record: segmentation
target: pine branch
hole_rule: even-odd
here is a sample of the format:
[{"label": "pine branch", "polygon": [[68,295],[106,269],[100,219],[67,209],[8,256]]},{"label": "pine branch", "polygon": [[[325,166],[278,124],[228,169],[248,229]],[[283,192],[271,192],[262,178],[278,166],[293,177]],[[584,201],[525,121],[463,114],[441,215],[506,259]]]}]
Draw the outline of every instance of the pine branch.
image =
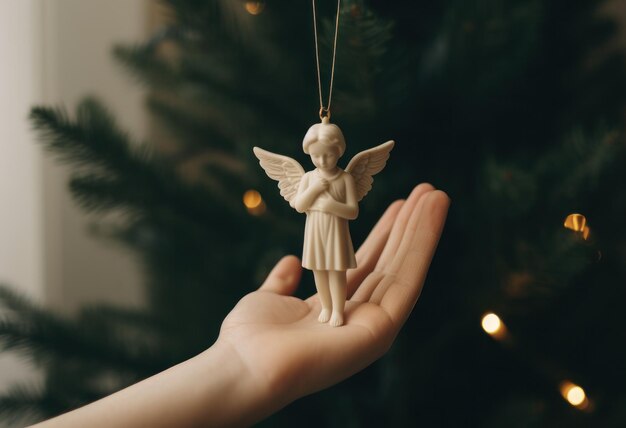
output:
[{"label": "pine branch", "polygon": [[[624,152],[623,147],[615,142],[623,140],[623,136],[619,132],[602,129],[593,133],[586,133],[581,130],[576,130],[564,138],[560,144],[542,154],[530,163],[525,157],[516,152],[514,160],[500,161],[490,158],[485,161],[483,168],[486,186],[490,193],[491,203],[497,204],[500,213],[513,217],[525,215],[532,209],[540,205],[544,213],[548,207],[557,212],[565,209],[585,198],[586,194],[594,191],[602,174],[617,159],[620,152]],[[561,206],[554,206],[555,202]]]},{"label": "pine branch", "polygon": [[150,41],[148,45],[116,46],[113,51],[114,56],[140,83],[148,85],[152,87],[157,87],[161,90],[180,90],[184,80],[179,68],[174,66],[173,62],[164,60],[155,56],[154,49]]},{"label": "pine branch", "polygon": [[60,371],[55,368],[48,375],[41,386],[37,385],[21,384],[12,385],[0,398],[0,420],[12,426],[22,426],[52,417],[96,400],[121,388],[106,388],[106,381],[99,385],[93,385],[93,382],[89,382],[93,373],[82,373],[74,369],[67,371]]},{"label": "pine branch", "polygon": [[[407,64],[408,56],[402,47],[396,44],[393,35],[395,27],[392,21],[384,19],[375,14],[363,1],[353,0],[343,3],[339,31],[340,35],[337,48],[338,64],[336,80],[337,94],[336,106],[347,114],[359,117],[362,121],[362,116],[373,117],[386,109],[401,104],[408,95],[407,89],[410,85]],[[334,20],[326,19],[323,26],[322,46],[325,52],[331,52],[335,26]],[[322,57],[323,69],[330,70],[329,54]]]},{"label": "pine branch", "polygon": [[622,133],[602,128],[594,132],[584,132],[579,129],[574,131],[564,138],[564,142],[554,150],[546,154],[537,164],[535,173],[539,176],[539,180],[555,180],[554,189],[551,196],[554,200],[560,200],[567,203],[576,199],[581,200],[587,194],[596,190],[600,177],[618,158],[618,154],[625,151],[622,144],[624,137]]},{"label": "pine branch", "polygon": [[252,27],[254,22],[245,10],[241,1],[223,0],[160,0],[168,6],[176,21],[183,24],[186,29],[193,34],[201,34],[205,36],[218,36],[222,39],[245,40],[249,41],[252,36]]},{"label": "pine branch", "polygon": [[[589,196],[597,192],[602,174],[612,166],[624,151],[623,146],[615,143],[622,138],[620,134],[602,129],[593,133],[586,133],[579,130],[565,137],[561,143],[533,161],[526,159],[518,154],[513,161],[500,162],[490,159],[485,163],[485,188],[488,193],[482,206],[490,206],[492,220],[499,230],[507,230],[507,240],[495,236],[493,245],[498,255],[503,284],[513,284],[513,297],[546,296],[562,295],[575,284],[577,278],[594,265],[598,258],[597,244],[584,240],[580,234],[563,228],[562,223],[566,214],[574,210],[582,209]],[[519,274],[527,278],[522,281],[510,279]],[[520,224],[520,216],[527,220]]]},{"label": "pine branch", "polygon": [[45,396],[39,387],[22,384],[23,385],[13,385],[2,395],[0,395],[0,419],[9,426],[24,426],[35,422],[54,413],[57,409],[57,404],[53,398]]},{"label": "pine branch", "polygon": [[[299,87],[286,84],[290,77],[300,73],[291,57],[276,49],[274,45],[264,41],[259,29],[253,43],[242,43],[241,36],[233,37],[224,34],[200,33],[191,32],[187,24],[183,22],[168,27],[158,33],[144,45],[118,46],[114,49],[114,55],[143,83],[163,94],[169,92],[170,97],[183,99],[186,105],[195,105],[206,114],[211,113],[206,123],[217,129],[234,120],[231,116],[221,116],[222,112],[237,111],[237,123],[246,122],[248,132],[242,135],[242,129],[237,126],[230,130],[230,139],[236,146],[254,135],[256,129],[265,129],[263,125],[277,116],[287,118],[286,123],[291,123],[290,116],[296,122],[301,120],[297,110],[275,94],[298,91]],[[249,20],[251,16],[244,12],[243,4],[236,2],[223,2],[226,9],[234,8]],[[280,63],[282,67],[267,66]],[[167,43],[167,49],[158,49]],[[265,106],[261,110],[253,106]],[[276,85],[286,86],[276,89]]]},{"label": "pine branch", "polygon": [[148,107],[155,116],[158,123],[163,123],[176,139],[179,146],[178,151],[183,152],[210,148],[232,152],[235,143],[217,127],[211,125],[210,114],[205,111],[195,109],[187,103],[182,102],[176,97],[152,94],[148,99]]},{"label": "pine branch", "polygon": [[70,120],[69,116],[65,110],[61,108],[34,107],[31,111],[30,118],[41,139],[46,142],[46,148],[59,156],[64,161],[81,166],[86,165],[98,167],[107,173],[115,173],[128,169],[140,167],[139,156],[131,151],[128,144],[129,136],[119,131],[112,116],[99,102],[92,98],[86,98],[77,108],[75,121]]},{"label": "pine branch", "polygon": [[41,107],[33,108],[31,118],[47,148],[57,154],[62,159],[75,165],[85,171],[87,166],[96,167],[95,171],[84,172],[74,177],[72,187],[84,207],[94,209],[128,208],[144,215],[164,215],[178,217],[194,224],[198,227],[206,227],[206,217],[224,220],[237,216],[243,216],[242,212],[234,207],[229,211],[211,202],[216,197],[203,187],[187,185],[167,165],[164,159],[158,159],[145,145],[131,150],[132,145],[127,135],[117,130],[113,118],[99,103],[92,99],[87,99],[79,105],[75,122],[70,120],[65,110]]},{"label": "pine branch", "polygon": [[[264,129],[264,124],[278,113],[292,114],[293,110],[288,107],[288,103],[278,101],[274,91],[262,92],[268,86],[262,83],[277,81],[276,72],[271,75],[262,74],[264,60],[244,51],[239,47],[230,49],[221,42],[212,46],[210,55],[194,46],[180,46],[174,60],[159,59],[155,53],[143,46],[126,47],[118,46],[113,53],[144,84],[149,88],[158,89],[160,95],[180,100],[179,104],[185,104],[187,109],[191,107],[203,113],[205,125],[220,132],[235,146],[247,143],[255,134],[255,130]],[[249,125],[242,129],[238,124],[243,122]],[[237,112],[236,118],[226,112]],[[255,70],[254,76],[245,70]],[[257,109],[258,105],[264,105],[265,109]],[[233,56],[233,50],[238,54]]]},{"label": "pine branch", "polygon": [[60,317],[41,308],[6,286],[0,286],[0,302],[9,312],[0,319],[0,340],[3,349],[16,351],[32,359],[38,364],[45,365],[61,361],[99,366],[103,368],[111,368],[125,372],[150,372],[162,368],[147,365],[144,357],[152,351],[146,344],[142,345],[135,341],[125,341],[123,337],[112,330],[108,320],[97,320],[92,317],[84,317],[75,322]]}]

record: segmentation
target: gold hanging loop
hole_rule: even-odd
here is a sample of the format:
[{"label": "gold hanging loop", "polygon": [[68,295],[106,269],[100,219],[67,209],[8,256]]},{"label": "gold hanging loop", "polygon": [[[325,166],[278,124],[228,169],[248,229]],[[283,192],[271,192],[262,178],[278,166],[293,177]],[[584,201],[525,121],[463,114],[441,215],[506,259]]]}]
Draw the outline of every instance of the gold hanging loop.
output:
[{"label": "gold hanging loop", "polygon": [[330,110],[328,108],[324,107],[320,107],[319,113],[319,117],[323,122],[324,118],[327,118],[329,120],[331,116]]}]

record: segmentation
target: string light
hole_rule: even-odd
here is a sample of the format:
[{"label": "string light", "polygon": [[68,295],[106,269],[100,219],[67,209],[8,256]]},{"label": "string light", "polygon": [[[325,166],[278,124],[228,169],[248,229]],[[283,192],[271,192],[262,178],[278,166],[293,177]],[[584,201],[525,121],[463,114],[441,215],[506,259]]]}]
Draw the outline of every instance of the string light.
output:
[{"label": "string light", "polygon": [[488,334],[496,339],[500,340],[505,338],[507,334],[507,330],[505,325],[501,320],[499,316],[492,312],[490,312],[485,314],[482,318],[481,325],[484,331]]},{"label": "string light", "polygon": [[247,190],[243,196],[243,203],[248,211],[252,215],[260,215],[264,213],[266,209],[266,206],[259,192],[255,190]]},{"label": "string light", "polygon": [[[583,388],[568,380],[559,383],[559,391],[563,398],[572,406],[582,411],[592,411],[592,404],[588,398]],[[484,331],[492,337],[500,341],[507,339],[506,344],[515,346],[515,342],[510,339],[507,328],[499,316],[492,312],[484,313],[481,321],[481,325]]]},{"label": "string light", "polygon": [[589,401],[583,388],[569,381],[563,381],[560,386],[560,392],[564,399],[572,406],[582,410],[586,409],[589,405]]},{"label": "string light", "polygon": [[590,230],[587,225],[587,221],[585,215],[574,213],[567,216],[564,222],[564,227],[582,234],[583,239],[587,240],[588,236],[589,236]]},{"label": "string light", "polygon": [[245,7],[246,11],[252,15],[258,15],[264,10],[265,6],[265,2],[263,1],[246,1],[245,3]]}]

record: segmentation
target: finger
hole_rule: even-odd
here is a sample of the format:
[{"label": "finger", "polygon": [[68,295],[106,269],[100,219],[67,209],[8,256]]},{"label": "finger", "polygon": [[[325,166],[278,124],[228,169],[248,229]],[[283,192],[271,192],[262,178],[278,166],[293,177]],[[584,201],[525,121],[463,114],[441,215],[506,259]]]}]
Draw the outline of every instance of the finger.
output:
[{"label": "finger", "polygon": [[295,256],[289,255],[282,258],[275,266],[259,289],[261,291],[267,291],[283,295],[292,295],[295,291],[300,280],[302,270],[300,260]]},{"label": "finger", "polygon": [[[429,191],[421,196],[414,208],[409,217],[404,225],[400,242],[397,246],[391,260],[386,262],[384,266],[377,266],[377,272],[379,277],[388,276],[395,278],[399,270],[401,265],[405,259],[405,255],[408,254],[410,244],[414,241],[416,232],[418,229],[418,222],[422,215],[423,207],[426,200],[431,191]],[[380,303],[387,290],[393,283],[393,281],[384,281],[379,285],[374,287],[371,294],[367,297],[369,301],[376,304]]]},{"label": "finger", "polygon": [[428,183],[422,183],[415,187],[407,199],[405,204],[399,213],[390,235],[387,243],[376,266],[378,270],[383,270],[384,266],[388,265],[395,255],[404,235],[407,223],[419,200],[427,193],[434,190],[434,187]]},{"label": "finger", "polygon": [[419,207],[420,201],[423,201],[424,195],[432,191],[433,186],[427,183],[423,183],[415,187],[400,210],[394,223],[388,239],[380,257],[375,266],[375,271],[370,273],[363,281],[354,294],[352,300],[359,301],[369,301],[372,295],[377,289],[382,278],[397,251],[403,236],[406,232],[406,226],[411,216]]},{"label": "finger", "polygon": [[380,306],[387,312],[396,326],[402,326],[415,304],[421,292],[427,272],[442,232],[450,203],[449,197],[443,192],[438,190],[430,193],[426,198],[414,233],[405,253],[399,255],[402,259],[392,285],[387,290],[380,302]]},{"label": "finger", "polygon": [[398,200],[391,204],[386,210],[356,253],[357,268],[348,270],[347,275],[347,294],[349,300],[358,287],[374,268],[386,243],[397,215],[404,203],[404,200]]}]

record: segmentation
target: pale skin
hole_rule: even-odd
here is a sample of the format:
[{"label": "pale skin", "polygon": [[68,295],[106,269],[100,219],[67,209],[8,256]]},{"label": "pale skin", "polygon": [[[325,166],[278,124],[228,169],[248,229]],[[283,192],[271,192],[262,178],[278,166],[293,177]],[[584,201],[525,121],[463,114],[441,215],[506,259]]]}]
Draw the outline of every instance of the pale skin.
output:
[{"label": "pale skin", "polygon": [[383,355],[390,347],[420,295],[429,266],[443,228],[449,204],[448,197],[428,184],[421,184],[414,189],[406,201],[397,201],[389,207],[356,254],[358,268],[348,271],[345,327],[330,329],[317,321],[321,305],[319,294],[302,300],[292,296],[299,282],[302,269],[298,257],[288,256],[279,261],[260,288],[244,297],[224,320],[218,340],[206,351],[165,371],[91,404],[42,423],[39,427],[196,427],[200,426],[227,427],[249,426],[299,398],[330,386],[361,370]]},{"label": "pale skin", "polygon": [[[354,220],[358,215],[358,205],[354,180],[349,174],[342,177],[346,182],[346,203],[337,201],[324,192],[330,187],[328,179],[335,176],[339,171],[337,164],[339,157],[337,148],[331,145],[316,142],[309,145],[309,154],[314,165],[322,178],[313,175],[304,177],[301,182],[296,196],[295,205],[296,210],[301,213],[308,211],[314,203],[323,211],[348,220]],[[346,271],[313,270],[316,287],[321,303],[321,310],[317,320],[322,323],[328,322],[333,327],[341,326],[344,322],[345,301],[347,296],[347,278]]]}]

